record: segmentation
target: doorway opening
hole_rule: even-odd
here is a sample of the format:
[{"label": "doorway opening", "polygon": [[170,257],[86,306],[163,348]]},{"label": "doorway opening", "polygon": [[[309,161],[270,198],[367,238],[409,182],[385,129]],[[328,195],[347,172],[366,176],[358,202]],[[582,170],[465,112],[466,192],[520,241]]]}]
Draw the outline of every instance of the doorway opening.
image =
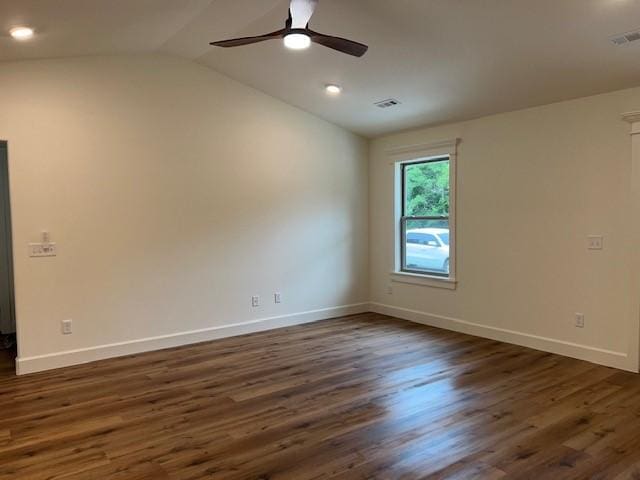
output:
[{"label": "doorway opening", "polygon": [[15,302],[14,297],[13,266],[10,199],[9,186],[8,151],[7,141],[0,141],[0,374],[7,372],[15,373],[15,358],[17,353],[16,334]]}]

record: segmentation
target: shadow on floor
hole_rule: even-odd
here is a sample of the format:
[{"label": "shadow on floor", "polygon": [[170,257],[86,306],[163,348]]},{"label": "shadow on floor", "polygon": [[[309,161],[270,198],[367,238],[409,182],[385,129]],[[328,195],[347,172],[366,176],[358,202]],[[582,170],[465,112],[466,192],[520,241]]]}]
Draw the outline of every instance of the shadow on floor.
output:
[{"label": "shadow on floor", "polygon": [[15,359],[17,355],[16,347],[15,345],[8,349],[0,349],[0,378],[4,378],[16,375],[15,374]]}]

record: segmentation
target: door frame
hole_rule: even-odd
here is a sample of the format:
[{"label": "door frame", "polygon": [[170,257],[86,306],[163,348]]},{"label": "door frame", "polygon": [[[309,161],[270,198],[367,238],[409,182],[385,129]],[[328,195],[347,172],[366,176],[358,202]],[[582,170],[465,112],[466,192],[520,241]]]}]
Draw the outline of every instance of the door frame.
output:
[{"label": "door frame", "polygon": [[[13,245],[12,223],[9,172],[9,150],[7,141],[0,140],[0,214],[4,216],[6,227],[7,261],[10,310],[10,316],[14,331],[17,335],[17,327],[15,301]],[[5,181],[6,185],[2,185]],[[7,188],[1,188],[3,186]]]}]

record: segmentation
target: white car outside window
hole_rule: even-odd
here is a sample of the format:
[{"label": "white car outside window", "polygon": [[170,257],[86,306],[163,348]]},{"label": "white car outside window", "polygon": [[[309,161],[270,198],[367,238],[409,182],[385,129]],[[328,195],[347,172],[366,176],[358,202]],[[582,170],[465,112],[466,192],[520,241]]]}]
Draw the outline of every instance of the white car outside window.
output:
[{"label": "white car outside window", "polygon": [[442,228],[419,228],[406,231],[406,256],[405,265],[408,270],[429,271],[439,273],[449,273],[449,230]]}]

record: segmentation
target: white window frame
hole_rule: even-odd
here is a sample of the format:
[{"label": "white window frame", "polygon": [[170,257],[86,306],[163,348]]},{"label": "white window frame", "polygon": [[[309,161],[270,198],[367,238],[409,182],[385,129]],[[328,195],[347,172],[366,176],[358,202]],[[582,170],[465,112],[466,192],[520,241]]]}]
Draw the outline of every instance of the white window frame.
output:
[{"label": "white window frame", "polygon": [[[457,257],[458,247],[456,221],[456,209],[457,159],[457,147],[460,141],[458,138],[449,140],[427,144],[396,148],[386,151],[394,170],[394,227],[393,231],[394,259],[390,275],[393,282],[419,285],[438,288],[453,289],[457,288]],[[450,269],[449,276],[432,275],[428,273],[406,272],[402,271],[402,224],[403,192],[402,165],[435,159],[449,156],[449,179],[450,185],[449,193]]]}]

